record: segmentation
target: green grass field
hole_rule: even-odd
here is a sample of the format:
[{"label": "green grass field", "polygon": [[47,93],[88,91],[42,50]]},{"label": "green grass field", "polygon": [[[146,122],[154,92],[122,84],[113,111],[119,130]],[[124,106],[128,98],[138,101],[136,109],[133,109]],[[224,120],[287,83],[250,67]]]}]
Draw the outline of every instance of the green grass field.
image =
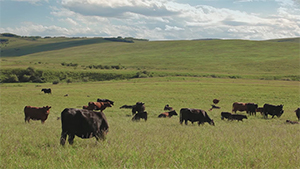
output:
[{"label": "green grass field", "polygon": [[[31,67],[44,73],[56,75],[55,72],[64,71],[70,73],[82,72],[128,74],[145,71],[151,74],[152,78],[138,78],[92,82],[83,82],[74,78],[73,84],[62,81],[54,86],[50,80],[46,83],[0,83],[0,150],[0,168],[223,168],[300,168],[300,124],[286,124],[286,119],[297,121],[295,111],[300,105],[300,64],[300,38],[260,41],[232,40],[163,41],[148,41],[134,40],[134,43],[113,42],[100,38],[28,38],[5,37],[1,36],[1,51],[0,70],[20,68],[24,69]],[[104,111],[110,127],[106,140],[98,142],[94,139],[81,139],[76,136],[74,145],[60,146],[61,122],[57,119],[64,108],[79,108],[91,101],[96,101],[99,98],[105,98],[115,101],[115,106]],[[256,102],[260,107],[267,103],[276,105],[283,104],[284,114],[279,118],[265,119],[259,114],[252,116],[242,122],[222,120],[219,114],[223,111],[231,112],[233,102]],[[167,103],[179,113],[181,108],[199,108],[207,111],[209,116],[215,121],[215,127],[206,123],[200,126],[196,124],[180,125],[178,116],[164,119],[157,118]],[[24,114],[23,110],[26,105],[41,107],[47,105],[52,106],[49,116],[44,125],[38,121],[24,122]],[[145,102],[146,110],[149,114],[147,121],[131,122],[131,110],[118,108],[125,104],[132,105],[139,101]],[[118,70],[86,69],[90,65],[123,65],[125,69]],[[214,98],[220,99],[220,109],[209,110]],[[52,88],[52,94],[48,95],[41,92],[41,88]],[[61,63],[77,63],[76,67],[62,65]]]},{"label": "green grass field", "polygon": [[[33,83],[1,84],[1,109],[0,113],[1,133],[1,168],[153,168],[299,168],[300,164],[299,158],[300,150],[300,125],[285,124],[286,119],[297,121],[294,111],[299,105],[299,82],[293,81],[281,81],[230,79],[175,77],[167,77],[163,78],[148,78],[119,81],[109,81],[90,83],[79,83],[54,85],[47,83],[37,87]],[[76,136],[74,146],[67,145],[63,148],[59,144],[61,128],[60,120],[56,120],[64,108],[71,107],[78,108],[98,98],[107,98],[115,101],[115,106],[104,111],[107,117],[110,128],[106,141],[96,143],[95,139],[81,139]],[[220,111],[231,111],[231,106],[234,101],[254,102],[261,106],[265,103],[278,104],[283,104],[285,112],[280,118],[264,119],[259,113],[255,116],[250,116],[243,122],[221,120]],[[207,111],[210,117],[214,120],[216,125],[212,126],[206,123],[199,126],[194,124],[180,125],[178,116],[164,119],[157,118],[166,104],[170,104],[177,112],[184,107],[208,110],[214,98],[220,98],[220,110]],[[27,105],[38,106],[52,106],[49,117],[44,125],[38,121],[32,121],[28,124],[24,122],[23,108]],[[133,104],[138,101],[146,102],[146,111],[150,114],[147,122],[142,121],[136,122],[131,122],[131,110],[118,108],[125,104]],[[44,94],[39,90],[44,87],[52,87],[53,95]],[[66,93],[69,97],[63,97]]]}]

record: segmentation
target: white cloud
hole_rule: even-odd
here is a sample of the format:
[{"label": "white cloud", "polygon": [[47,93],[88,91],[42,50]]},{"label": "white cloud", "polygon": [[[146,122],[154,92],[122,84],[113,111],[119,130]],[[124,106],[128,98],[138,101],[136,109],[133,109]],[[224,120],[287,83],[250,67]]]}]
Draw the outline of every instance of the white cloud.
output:
[{"label": "white cloud", "polygon": [[[27,24],[23,23],[22,26],[15,28],[1,28],[0,32],[10,32],[22,35],[50,35],[79,36],[83,35],[96,36],[115,36],[145,38],[153,40],[172,39],[188,39],[211,38],[227,38],[250,39],[269,39],[300,36],[300,9],[295,6],[296,1],[290,0],[276,0],[281,6],[271,15],[261,15],[258,13],[248,13],[241,10],[225,8],[219,8],[207,5],[201,5],[193,6],[188,4],[176,3],[175,1],[157,0],[62,0],[62,7],[51,6],[51,17],[54,21],[55,25],[47,26],[37,23]],[[235,2],[247,1],[249,3],[256,2],[260,0],[240,0]]]}]

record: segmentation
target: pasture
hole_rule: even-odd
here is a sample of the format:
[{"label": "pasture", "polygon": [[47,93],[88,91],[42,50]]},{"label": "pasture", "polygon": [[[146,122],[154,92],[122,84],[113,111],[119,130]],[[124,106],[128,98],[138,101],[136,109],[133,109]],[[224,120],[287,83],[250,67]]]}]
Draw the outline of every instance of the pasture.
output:
[{"label": "pasture", "polygon": [[[54,85],[47,83],[42,84],[24,83],[9,83],[0,85],[1,95],[1,108],[0,113],[1,161],[0,168],[300,168],[300,125],[285,124],[285,120],[297,120],[294,110],[300,106],[299,89],[299,81],[289,81],[237,79],[204,78],[190,77],[165,77],[163,78],[144,78],[127,80],[80,83],[61,83]],[[109,132],[105,141],[96,142],[94,138],[85,140],[75,137],[73,146],[67,145],[63,147],[59,145],[61,129],[61,122],[57,119],[63,109],[68,107],[79,108],[91,101],[96,101],[97,98],[106,98],[115,101],[115,105],[111,108],[104,109],[109,125]],[[231,112],[232,103],[237,101],[257,103],[261,107],[265,103],[276,104],[283,104],[284,114],[279,118],[265,119],[259,114],[252,116],[242,122],[222,120],[220,116],[221,111]],[[171,118],[156,118],[160,113],[164,112],[163,108],[167,103],[179,113],[180,109],[185,107],[204,109],[215,122],[215,127],[208,124],[198,126],[189,122],[187,126],[179,124],[179,115]],[[52,106],[49,116],[44,125],[39,121],[32,121],[28,124],[24,122],[24,114],[23,110],[26,105],[37,106]],[[134,104],[138,101],[145,102],[146,110],[149,114],[148,121],[131,122],[131,109],[118,109],[125,104]],[[214,98],[220,99],[218,105],[222,108],[208,111]],[[52,94],[45,94],[41,92],[41,88],[52,88]]]}]

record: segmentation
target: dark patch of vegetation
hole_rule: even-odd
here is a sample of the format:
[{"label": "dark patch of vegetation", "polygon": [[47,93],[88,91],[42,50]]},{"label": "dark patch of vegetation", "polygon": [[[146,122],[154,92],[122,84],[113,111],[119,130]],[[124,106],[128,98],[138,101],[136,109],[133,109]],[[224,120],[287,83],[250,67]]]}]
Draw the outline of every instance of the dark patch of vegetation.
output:
[{"label": "dark patch of vegetation", "polygon": [[117,70],[121,69],[125,69],[125,67],[120,64],[118,65],[93,65],[85,66],[86,68],[93,69],[117,69]]},{"label": "dark patch of vegetation", "polygon": [[31,67],[26,68],[28,69],[10,69],[0,70],[0,82],[3,83],[7,83],[28,82],[41,83],[48,82],[52,82],[53,84],[57,84],[62,81],[64,81],[68,83],[71,83],[77,81],[81,81],[85,82],[92,81],[100,81],[111,80],[115,79],[118,80],[136,78],[137,76],[133,73],[117,73],[95,72],[85,72],[87,71],[77,72],[67,71],[37,70]]}]

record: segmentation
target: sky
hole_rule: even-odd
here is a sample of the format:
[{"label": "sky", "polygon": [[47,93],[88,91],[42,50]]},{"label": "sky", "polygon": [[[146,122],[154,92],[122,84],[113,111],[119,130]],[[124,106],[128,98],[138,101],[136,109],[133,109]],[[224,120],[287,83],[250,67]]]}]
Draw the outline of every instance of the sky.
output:
[{"label": "sky", "polygon": [[0,0],[0,33],[11,33],[23,36],[48,36],[55,37],[59,36],[74,37],[130,37],[154,40],[184,40],[216,38],[221,39],[233,39],[260,40],[284,38],[300,37],[300,0]]}]

